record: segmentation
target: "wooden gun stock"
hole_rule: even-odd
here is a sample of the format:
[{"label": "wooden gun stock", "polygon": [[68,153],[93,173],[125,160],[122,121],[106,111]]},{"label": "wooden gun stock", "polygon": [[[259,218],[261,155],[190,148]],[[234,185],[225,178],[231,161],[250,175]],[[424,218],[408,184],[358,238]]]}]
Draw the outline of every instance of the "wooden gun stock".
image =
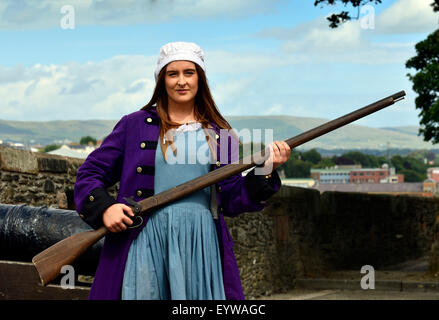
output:
[{"label": "wooden gun stock", "polygon": [[[91,246],[105,236],[109,232],[104,226],[98,229],[79,233],[71,236],[55,244],[33,257],[32,261],[38,272],[43,286],[54,280],[60,273],[62,266],[71,264],[83,253]],[[263,162],[268,156],[267,148],[252,155],[192,180],[163,192],[138,202],[141,207],[140,215],[143,215],[172,202],[243,171]],[[285,140],[290,147],[294,148],[311,140],[393,104],[397,101],[403,99],[406,94],[403,90],[388,97],[336,119],[289,139]]]}]

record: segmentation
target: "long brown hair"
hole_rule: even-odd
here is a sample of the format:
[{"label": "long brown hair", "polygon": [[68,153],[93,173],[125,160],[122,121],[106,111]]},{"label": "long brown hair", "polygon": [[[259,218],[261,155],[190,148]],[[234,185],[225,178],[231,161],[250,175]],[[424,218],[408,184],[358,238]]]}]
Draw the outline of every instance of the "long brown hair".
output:
[{"label": "long brown hair", "polygon": [[[207,128],[210,121],[214,122],[220,129],[231,129],[230,125],[221,114],[214,101],[209,88],[204,70],[194,62],[198,76],[198,90],[195,97],[195,103],[194,114],[197,121],[201,123],[203,128]],[[145,110],[151,107],[155,104],[156,106],[157,112],[161,120],[160,134],[160,138],[159,142],[165,159],[166,161],[166,148],[173,142],[164,141],[164,137],[166,132],[171,129],[176,128],[182,124],[180,124],[170,120],[168,110],[168,96],[166,91],[165,82],[166,66],[163,67],[158,76],[155,88],[151,100],[140,110]]]}]

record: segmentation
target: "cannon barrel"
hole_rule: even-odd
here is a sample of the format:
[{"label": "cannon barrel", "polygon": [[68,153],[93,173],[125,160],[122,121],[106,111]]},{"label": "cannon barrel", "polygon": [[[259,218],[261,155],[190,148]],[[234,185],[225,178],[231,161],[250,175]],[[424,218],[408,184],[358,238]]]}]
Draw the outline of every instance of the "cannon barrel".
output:
[{"label": "cannon barrel", "polygon": [[[30,262],[33,256],[54,244],[74,234],[92,229],[88,224],[83,221],[75,211],[42,207],[35,207],[24,205],[20,205],[0,204],[0,259]],[[87,275],[94,275],[99,259],[100,252],[103,244],[103,238],[101,240],[88,249],[74,264],[75,272]]]}]

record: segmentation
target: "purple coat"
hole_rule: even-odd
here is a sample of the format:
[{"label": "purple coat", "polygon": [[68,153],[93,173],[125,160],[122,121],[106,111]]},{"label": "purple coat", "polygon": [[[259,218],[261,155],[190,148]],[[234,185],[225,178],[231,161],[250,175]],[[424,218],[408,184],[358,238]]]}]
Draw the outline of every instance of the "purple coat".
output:
[{"label": "purple coat", "polygon": [[[133,197],[136,202],[154,194],[154,168],[156,148],[159,137],[160,125],[160,120],[154,106],[145,110],[141,110],[125,116],[118,122],[111,133],[106,138],[100,147],[90,154],[78,171],[74,194],[77,211],[83,219],[95,229],[102,224],[102,213],[109,206],[117,202],[126,204],[123,197]],[[280,187],[281,183],[275,170],[271,176],[257,176],[249,173],[245,178],[240,173],[230,177],[216,184],[218,209],[218,219],[214,220],[216,225],[222,261],[225,295],[228,300],[240,300],[244,298],[239,272],[233,250],[233,242],[224,220],[224,216],[234,217],[243,212],[261,211],[265,205],[263,194],[273,195]],[[120,299],[124,270],[130,246],[133,241],[141,231],[148,221],[147,216],[142,226],[119,233],[109,233],[105,238],[100,259],[90,294],[89,299]],[[116,201],[104,190],[120,180],[120,188]],[[235,157],[238,150],[228,147],[228,154],[229,161]],[[217,140],[220,135],[219,130],[215,123],[210,124],[217,133]],[[211,164],[211,171],[227,164]],[[218,144],[217,154],[220,155],[221,144]],[[254,185],[259,185],[258,190],[254,190]],[[266,182],[256,182],[264,178]]]}]

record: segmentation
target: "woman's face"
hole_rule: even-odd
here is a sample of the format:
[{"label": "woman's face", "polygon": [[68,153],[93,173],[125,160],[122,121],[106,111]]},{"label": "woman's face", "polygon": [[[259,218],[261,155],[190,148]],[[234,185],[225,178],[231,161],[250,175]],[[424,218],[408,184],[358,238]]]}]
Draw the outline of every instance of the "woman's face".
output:
[{"label": "woman's face", "polygon": [[198,76],[195,65],[193,62],[182,60],[174,61],[168,64],[166,68],[165,79],[165,85],[168,96],[169,102],[173,102],[179,104],[193,103],[195,99],[196,94],[198,90]]}]

